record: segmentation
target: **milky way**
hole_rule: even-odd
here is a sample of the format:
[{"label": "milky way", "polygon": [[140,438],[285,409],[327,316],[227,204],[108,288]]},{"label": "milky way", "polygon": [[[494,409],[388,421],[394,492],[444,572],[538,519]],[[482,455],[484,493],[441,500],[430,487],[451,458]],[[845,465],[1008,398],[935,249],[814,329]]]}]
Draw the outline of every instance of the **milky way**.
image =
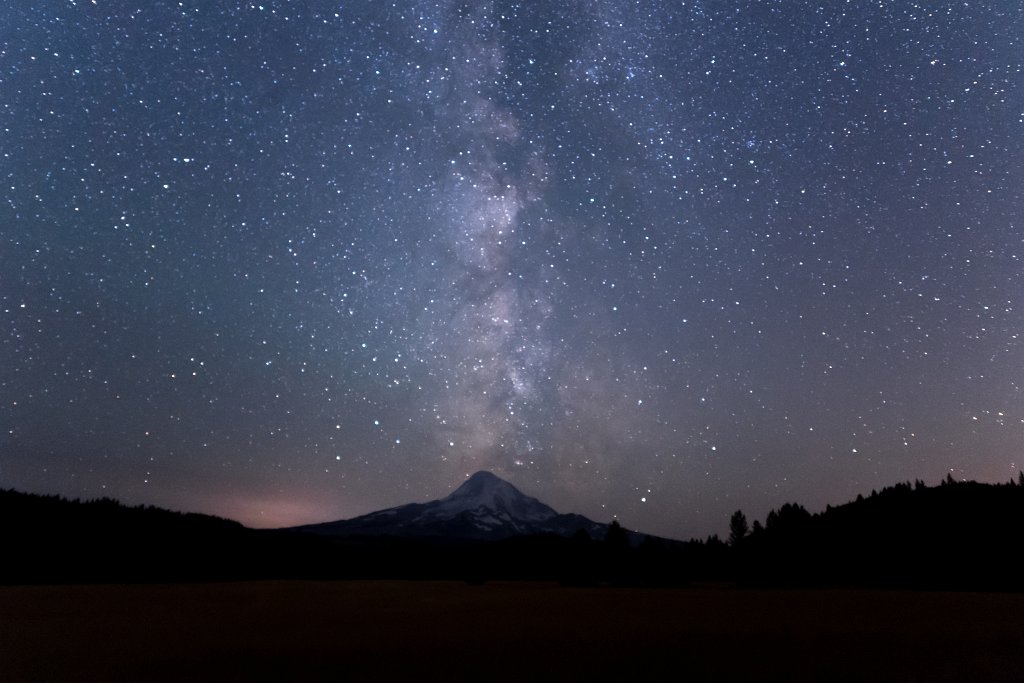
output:
[{"label": "milky way", "polygon": [[755,518],[794,499],[814,510],[898,481],[953,476],[998,482],[1015,476],[1024,456],[1024,11],[1017,3],[585,2],[134,3],[97,0],[0,8],[0,486],[89,498],[103,496],[225,515],[259,527],[322,521],[445,494],[475,470],[488,468],[560,510],[680,538],[723,531],[733,509]]}]

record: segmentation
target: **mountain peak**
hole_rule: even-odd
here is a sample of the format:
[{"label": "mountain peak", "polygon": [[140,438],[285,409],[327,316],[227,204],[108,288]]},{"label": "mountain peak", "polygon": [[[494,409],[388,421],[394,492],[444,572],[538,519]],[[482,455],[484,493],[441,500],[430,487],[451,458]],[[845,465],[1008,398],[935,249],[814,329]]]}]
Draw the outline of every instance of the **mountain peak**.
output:
[{"label": "mountain peak", "polygon": [[558,515],[555,511],[534,498],[525,495],[509,482],[488,471],[479,471],[471,476],[449,495],[437,502],[437,509],[431,512],[444,516],[454,516],[463,512],[477,511],[482,509],[515,519],[544,519]]},{"label": "mountain peak", "polygon": [[476,495],[485,491],[507,487],[517,494],[522,495],[513,485],[489,471],[481,470],[471,475],[448,496],[457,496]]},{"label": "mountain peak", "polygon": [[488,482],[492,483],[501,482],[507,483],[504,479],[487,470],[480,470],[471,475],[467,478],[466,483],[471,482]]},{"label": "mountain peak", "polygon": [[386,535],[410,537],[441,536],[472,539],[497,539],[526,534],[551,533],[567,536],[581,529],[593,535],[602,533],[603,526],[579,515],[562,515],[535,498],[525,495],[509,482],[488,471],[479,471],[468,477],[457,488],[444,498],[424,503],[415,503],[378,511],[354,519],[300,527],[303,531],[332,535]]}]

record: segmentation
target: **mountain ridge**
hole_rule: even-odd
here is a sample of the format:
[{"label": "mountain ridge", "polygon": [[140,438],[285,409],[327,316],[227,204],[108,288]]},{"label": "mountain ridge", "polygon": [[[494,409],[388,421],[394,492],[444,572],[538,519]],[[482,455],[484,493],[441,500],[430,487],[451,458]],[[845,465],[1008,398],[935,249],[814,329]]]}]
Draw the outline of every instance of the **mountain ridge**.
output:
[{"label": "mountain ridge", "polygon": [[477,471],[446,497],[422,503],[411,503],[375,511],[355,518],[292,527],[287,530],[337,537],[378,536],[413,538],[442,537],[472,540],[500,540],[517,536],[543,534],[569,536],[582,531],[595,540],[603,538],[609,526],[580,515],[560,513],[539,500],[523,493],[509,482],[488,471]]}]

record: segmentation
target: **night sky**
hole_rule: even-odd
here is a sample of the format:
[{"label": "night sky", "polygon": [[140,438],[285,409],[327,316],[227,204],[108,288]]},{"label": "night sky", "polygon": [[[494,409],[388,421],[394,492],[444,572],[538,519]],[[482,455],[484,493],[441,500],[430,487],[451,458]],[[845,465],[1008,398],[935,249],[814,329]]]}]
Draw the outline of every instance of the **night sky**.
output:
[{"label": "night sky", "polygon": [[1024,465],[1024,14],[1020,2],[827,1],[545,2],[265,2],[12,1],[0,11],[0,487],[208,512],[256,526],[279,526],[349,517],[396,504],[442,497],[474,471],[487,468],[559,510],[679,539],[724,532],[733,509],[756,518],[790,500],[817,510],[898,481],[945,477],[1005,482]]}]

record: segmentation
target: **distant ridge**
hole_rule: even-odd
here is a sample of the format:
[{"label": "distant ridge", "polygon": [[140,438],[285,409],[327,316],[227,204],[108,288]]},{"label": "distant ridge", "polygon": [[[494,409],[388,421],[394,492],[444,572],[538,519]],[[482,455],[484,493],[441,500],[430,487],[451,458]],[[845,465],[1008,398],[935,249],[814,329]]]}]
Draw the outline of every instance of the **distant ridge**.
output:
[{"label": "distant ridge", "polygon": [[901,483],[814,514],[795,503],[787,503],[750,527],[739,509],[732,515],[728,544],[716,536],[683,542],[644,536],[594,522],[579,515],[563,515],[492,474],[479,472],[441,500],[397,507],[350,520],[285,530],[253,530],[228,520],[143,506],[128,507],[109,499],[83,502],[0,489],[0,530],[3,536],[0,584],[118,582],[162,582],[263,579],[378,579],[553,580],[574,585],[599,584],[683,585],[695,581],[729,582],[754,587],[860,587],[942,590],[1024,591],[1024,545],[1020,544],[1024,508],[1024,473],[1007,483],[995,484],[946,479],[938,486],[928,487],[921,481]]},{"label": "distant ridge", "polygon": [[608,527],[578,514],[561,514],[535,498],[525,495],[510,483],[488,471],[479,471],[471,476],[453,492],[444,498],[424,503],[414,503],[381,510],[351,519],[295,527],[291,530],[330,536],[385,536],[411,538],[440,537],[479,540],[497,540],[526,535],[547,534],[570,536],[582,530],[594,539],[603,539]]}]

